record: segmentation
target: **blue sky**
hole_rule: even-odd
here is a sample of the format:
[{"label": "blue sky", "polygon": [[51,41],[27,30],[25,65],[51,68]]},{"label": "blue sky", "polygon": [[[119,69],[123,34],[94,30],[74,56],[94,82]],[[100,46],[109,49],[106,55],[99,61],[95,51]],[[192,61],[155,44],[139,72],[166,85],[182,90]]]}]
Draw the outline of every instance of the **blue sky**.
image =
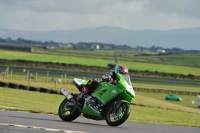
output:
[{"label": "blue sky", "polygon": [[77,29],[98,27],[103,26],[120,27],[125,29],[138,30],[152,29],[159,30],[167,30],[185,28],[200,27],[200,0],[0,0],[0,28],[22,30],[40,31],[61,30],[72,30]]}]

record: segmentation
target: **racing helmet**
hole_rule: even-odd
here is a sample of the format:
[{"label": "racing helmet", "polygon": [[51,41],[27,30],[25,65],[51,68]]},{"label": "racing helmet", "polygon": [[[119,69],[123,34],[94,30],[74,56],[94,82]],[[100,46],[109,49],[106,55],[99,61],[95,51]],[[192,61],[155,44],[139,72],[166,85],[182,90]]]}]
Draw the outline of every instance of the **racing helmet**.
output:
[{"label": "racing helmet", "polygon": [[124,75],[128,74],[128,68],[125,66],[121,64],[120,63],[117,69],[117,73],[124,74]]}]

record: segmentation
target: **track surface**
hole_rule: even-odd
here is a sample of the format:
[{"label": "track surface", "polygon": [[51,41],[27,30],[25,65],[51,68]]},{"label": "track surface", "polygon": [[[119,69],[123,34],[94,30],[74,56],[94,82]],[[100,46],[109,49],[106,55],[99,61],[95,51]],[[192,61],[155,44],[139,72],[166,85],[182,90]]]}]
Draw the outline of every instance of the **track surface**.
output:
[{"label": "track surface", "polygon": [[88,119],[83,118],[79,118],[72,122],[64,122],[57,116],[44,114],[28,113],[24,112],[6,111],[0,111],[0,133],[55,133],[53,132],[58,133],[63,131],[49,131],[41,129],[30,128],[18,127],[20,126],[5,125],[5,123],[12,124],[23,125],[39,127],[43,127],[47,128],[64,130],[79,131],[94,133],[200,133],[200,128],[187,127],[179,126],[161,125],[157,124],[135,123],[136,122],[126,122],[120,126],[116,127],[111,127],[107,125],[105,121],[96,121]]}]

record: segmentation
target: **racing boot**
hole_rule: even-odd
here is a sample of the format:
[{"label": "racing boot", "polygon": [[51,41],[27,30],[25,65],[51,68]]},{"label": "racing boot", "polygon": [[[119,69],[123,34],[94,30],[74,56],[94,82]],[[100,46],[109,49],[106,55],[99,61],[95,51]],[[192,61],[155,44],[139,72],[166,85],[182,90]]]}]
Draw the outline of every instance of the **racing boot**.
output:
[{"label": "racing boot", "polygon": [[81,91],[77,97],[76,99],[82,106],[84,103],[84,95],[88,93],[89,91],[90,90],[86,87],[83,87]]}]

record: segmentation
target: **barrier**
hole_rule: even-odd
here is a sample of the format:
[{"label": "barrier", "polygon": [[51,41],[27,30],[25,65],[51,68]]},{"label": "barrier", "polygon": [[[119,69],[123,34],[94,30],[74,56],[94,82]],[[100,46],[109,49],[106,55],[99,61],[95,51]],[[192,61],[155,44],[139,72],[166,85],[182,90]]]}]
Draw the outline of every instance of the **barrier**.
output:
[{"label": "barrier", "polygon": [[0,82],[0,86],[3,87],[8,87],[9,85],[9,83],[4,82]]},{"label": "barrier", "polygon": [[28,86],[19,84],[19,89],[25,90],[29,90],[30,87]]},{"label": "barrier", "polygon": [[53,94],[60,94],[60,92],[55,90],[50,90],[50,92],[48,93]]},{"label": "barrier", "polygon": [[39,91],[39,88],[31,86],[30,85],[29,91]]},{"label": "barrier", "polygon": [[50,90],[46,88],[41,87],[39,92],[46,93],[50,93]]},{"label": "barrier", "polygon": [[19,89],[19,84],[11,83],[9,83],[8,86],[8,88]]}]

